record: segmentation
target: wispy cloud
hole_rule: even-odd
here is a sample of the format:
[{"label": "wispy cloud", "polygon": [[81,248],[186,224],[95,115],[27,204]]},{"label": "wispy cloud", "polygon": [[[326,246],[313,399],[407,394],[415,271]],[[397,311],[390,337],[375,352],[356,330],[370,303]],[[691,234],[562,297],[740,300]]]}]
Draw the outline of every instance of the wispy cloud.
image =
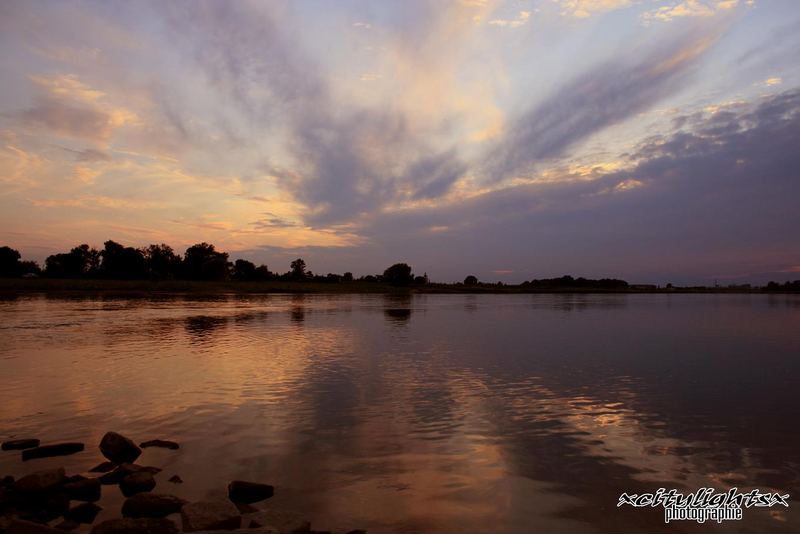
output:
[{"label": "wispy cloud", "polygon": [[531,11],[520,11],[516,18],[512,19],[493,19],[488,21],[487,24],[492,26],[513,28],[517,28],[522,26],[526,24],[529,20],[531,15]]}]

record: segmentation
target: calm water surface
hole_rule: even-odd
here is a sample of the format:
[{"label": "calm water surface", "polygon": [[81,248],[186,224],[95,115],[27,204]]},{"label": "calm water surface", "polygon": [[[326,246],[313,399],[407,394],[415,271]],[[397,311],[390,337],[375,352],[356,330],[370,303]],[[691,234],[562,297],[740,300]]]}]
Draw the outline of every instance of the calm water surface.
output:
[{"label": "calm water surface", "polygon": [[[301,511],[316,528],[368,528],[370,533],[509,532],[797,531],[800,527],[800,297],[747,295],[557,295],[285,296],[253,296],[66,299],[32,296],[0,300],[0,438],[35,436],[47,441],[78,440],[87,442],[87,451],[68,457],[20,462],[17,453],[0,453],[0,474],[20,474],[60,464],[81,473],[102,460],[96,446],[105,430],[117,430],[139,441],[160,437],[180,441],[181,451],[147,449],[138,463],[160,466],[157,491],[198,499],[224,496],[227,482],[235,477],[266,481],[277,487],[269,504]],[[705,486],[772,489],[793,494],[789,509],[747,509],[742,523],[664,526],[661,509],[616,508],[619,493],[651,491],[663,486],[689,492]],[[115,488],[105,487],[102,518],[116,514],[121,498]],[[165,480],[178,473],[186,483],[176,486]]]}]

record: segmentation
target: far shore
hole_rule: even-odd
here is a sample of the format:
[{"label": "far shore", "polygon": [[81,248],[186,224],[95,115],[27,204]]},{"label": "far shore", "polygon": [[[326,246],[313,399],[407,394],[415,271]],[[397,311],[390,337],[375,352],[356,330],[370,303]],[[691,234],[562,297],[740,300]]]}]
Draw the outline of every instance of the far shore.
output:
[{"label": "far shore", "polygon": [[768,291],[759,287],[678,287],[634,286],[611,289],[584,287],[572,287],[534,288],[508,284],[479,284],[475,285],[432,283],[423,285],[395,286],[383,283],[355,281],[338,283],[283,281],[203,281],[169,280],[156,281],[142,280],[68,279],[35,278],[31,279],[7,279],[0,279],[0,294],[37,293],[53,293],[67,295],[71,293],[82,294],[92,293],[126,295],[169,294],[255,294],[278,293],[309,294],[407,294],[411,293],[426,294],[540,294],[563,293],[597,294],[664,293],[766,293],[770,294],[791,293],[787,291]]}]

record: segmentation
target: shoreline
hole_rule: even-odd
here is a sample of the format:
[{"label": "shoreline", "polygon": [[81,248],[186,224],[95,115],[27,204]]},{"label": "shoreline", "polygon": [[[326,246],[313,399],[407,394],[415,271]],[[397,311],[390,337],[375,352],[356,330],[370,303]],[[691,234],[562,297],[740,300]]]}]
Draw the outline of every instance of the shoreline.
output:
[{"label": "shoreline", "polygon": [[147,295],[189,294],[208,295],[239,294],[446,294],[683,294],[692,293],[715,294],[764,294],[785,295],[798,294],[792,291],[768,290],[763,288],[679,287],[668,288],[638,287],[608,289],[604,288],[578,287],[531,288],[518,285],[505,285],[483,284],[475,286],[465,286],[461,284],[442,284],[432,283],[425,285],[400,287],[382,283],[357,281],[336,283],[273,281],[255,282],[231,281],[199,281],[177,280],[155,281],[141,280],[67,279],[38,278],[34,279],[0,279],[0,295],[44,293],[65,295],[75,294]]}]

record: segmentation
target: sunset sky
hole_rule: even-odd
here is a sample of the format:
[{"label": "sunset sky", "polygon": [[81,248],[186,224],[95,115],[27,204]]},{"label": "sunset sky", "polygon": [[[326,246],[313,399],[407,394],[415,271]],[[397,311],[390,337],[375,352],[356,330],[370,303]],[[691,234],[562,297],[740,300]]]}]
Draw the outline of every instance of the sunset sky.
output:
[{"label": "sunset sky", "polygon": [[180,1],[5,1],[0,4],[0,241],[36,261],[84,242],[100,247],[107,238],[132,246],[165,242],[180,250],[204,240],[231,254],[286,272],[290,260],[302,256],[314,272],[376,273],[398,260],[438,281],[457,281],[472,273],[482,280],[513,282],[551,276],[621,277],[633,282],[703,283],[799,279],[800,271],[800,2],[793,0],[680,0]]}]

